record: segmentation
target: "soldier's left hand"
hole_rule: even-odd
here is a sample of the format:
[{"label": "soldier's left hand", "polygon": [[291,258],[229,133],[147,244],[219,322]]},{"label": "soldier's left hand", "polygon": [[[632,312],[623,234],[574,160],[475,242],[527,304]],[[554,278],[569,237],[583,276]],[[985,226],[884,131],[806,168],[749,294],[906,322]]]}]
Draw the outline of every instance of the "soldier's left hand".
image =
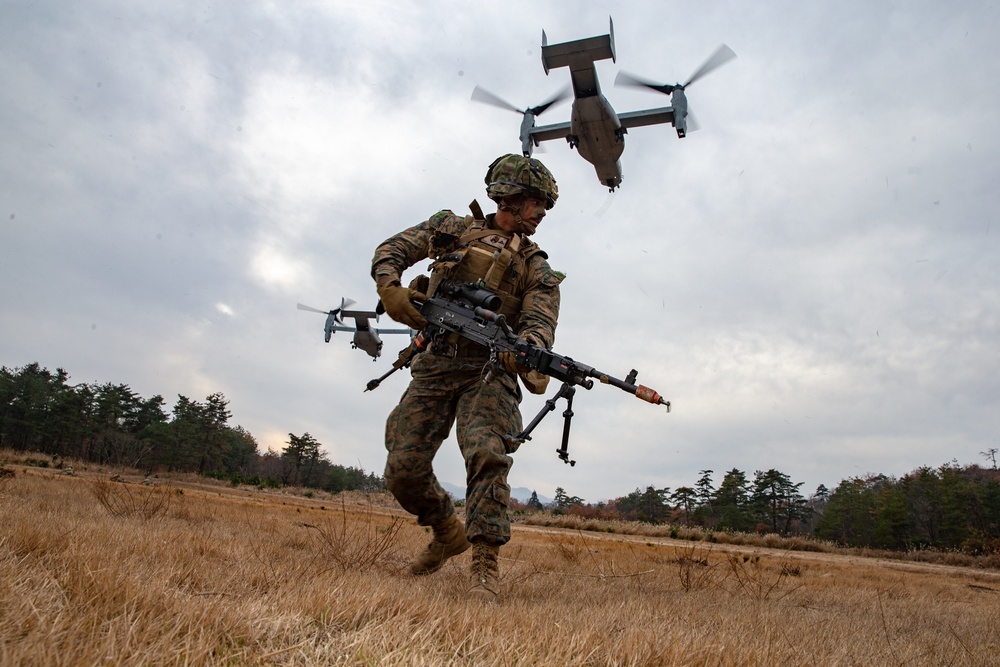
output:
[{"label": "soldier's left hand", "polygon": [[411,301],[415,299],[422,301],[426,299],[425,295],[413,289],[402,287],[398,280],[379,284],[378,293],[386,313],[394,320],[404,324],[413,329],[420,330],[427,326],[427,321],[413,305]]},{"label": "soldier's left hand", "polygon": [[501,367],[509,373],[516,375],[527,373],[532,369],[519,363],[518,364],[516,352],[511,351],[498,352],[497,359]]}]

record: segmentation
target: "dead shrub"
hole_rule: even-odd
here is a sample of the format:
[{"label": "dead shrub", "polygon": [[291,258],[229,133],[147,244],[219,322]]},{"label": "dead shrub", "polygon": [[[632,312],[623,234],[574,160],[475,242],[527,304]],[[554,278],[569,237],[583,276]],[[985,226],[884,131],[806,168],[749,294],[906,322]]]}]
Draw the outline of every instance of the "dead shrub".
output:
[{"label": "dead shrub", "polygon": [[0,466],[0,498],[4,493],[5,489],[15,478],[15,474],[14,470],[9,468]]},{"label": "dead shrub", "polygon": [[784,575],[789,576],[793,576],[797,577],[802,575],[802,568],[799,564],[787,563],[783,563],[781,567],[781,571]]},{"label": "dead shrub", "polygon": [[763,536],[763,545],[769,548],[780,548],[784,547],[785,539],[779,535],[772,533],[768,533]]},{"label": "dead shrub", "polygon": [[715,566],[710,565],[708,556],[711,550],[700,550],[695,543],[686,547],[674,547],[675,561],[678,567],[677,572],[682,589],[686,592],[704,589],[711,583]]},{"label": "dead shrub", "polygon": [[[799,569],[784,562],[778,572],[772,572],[764,565],[763,560],[759,555],[729,554],[727,560],[737,585],[737,590],[756,602],[767,600],[771,595],[781,590],[783,584],[789,576],[797,576]],[[799,586],[797,586],[784,593],[783,597]]]},{"label": "dead shrub", "polygon": [[91,492],[98,501],[112,516],[126,518],[136,517],[145,520],[149,520],[165,512],[169,508],[174,492],[169,488],[150,486],[137,486],[102,478],[93,481],[90,485]]},{"label": "dead shrub", "polygon": [[581,557],[582,551],[576,544],[557,535],[553,535],[550,539],[550,543],[556,550],[562,560],[568,563],[575,564],[579,562]]},{"label": "dead shrub", "polygon": [[[323,558],[331,563],[333,567],[342,571],[352,570],[357,571],[370,569],[378,565],[386,565],[390,564],[393,548],[398,534],[403,524],[403,520],[393,516],[387,526],[384,521],[385,517],[374,512],[371,505],[362,513],[352,512],[350,521],[346,506],[342,500],[340,515],[327,520],[321,524],[300,523],[298,525],[314,531],[318,539]],[[356,518],[360,513],[360,521]]]}]

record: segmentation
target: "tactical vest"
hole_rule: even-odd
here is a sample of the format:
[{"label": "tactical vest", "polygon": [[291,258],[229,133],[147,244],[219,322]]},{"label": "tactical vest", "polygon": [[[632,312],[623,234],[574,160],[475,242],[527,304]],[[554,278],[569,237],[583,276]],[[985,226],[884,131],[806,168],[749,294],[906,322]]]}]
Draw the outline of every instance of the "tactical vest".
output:
[{"label": "tactical vest", "polygon": [[[469,205],[473,215],[466,216],[465,233],[459,236],[438,231],[432,238],[427,256],[435,261],[430,265],[431,275],[427,293],[433,295],[439,284],[445,280],[473,283],[497,293],[502,299],[500,314],[504,315],[512,328],[516,331],[523,299],[517,285],[528,270],[528,261],[535,254],[544,253],[536,244],[516,233],[487,228],[487,222],[478,203],[474,201]],[[465,339],[450,342],[457,342],[459,353],[463,352]]]}]

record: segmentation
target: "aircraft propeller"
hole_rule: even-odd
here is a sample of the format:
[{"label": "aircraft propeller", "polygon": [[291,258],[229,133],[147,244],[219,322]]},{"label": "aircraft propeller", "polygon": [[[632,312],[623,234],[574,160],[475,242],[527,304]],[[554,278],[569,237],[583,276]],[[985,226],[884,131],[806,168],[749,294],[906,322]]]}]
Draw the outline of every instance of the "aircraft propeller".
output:
[{"label": "aircraft propeller", "polygon": [[477,85],[473,91],[471,99],[476,101],[512,111],[521,114],[524,118],[522,122],[520,136],[522,143],[522,152],[526,157],[530,157],[534,147],[534,143],[531,138],[530,131],[535,125],[534,118],[545,112],[548,108],[570,96],[570,90],[568,86],[562,89],[549,99],[541,104],[523,110]]},{"label": "aircraft propeller", "polygon": [[355,304],[354,300],[342,298],[341,304],[339,308],[327,311],[319,309],[299,303],[297,303],[297,309],[305,311],[328,315],[325,327],[325,339],[328,343],[332,334],[335,330],[334,326],[343,325],[343,319],[342,315],[343,311]]},{"label": "aircraft propeller", "polygon": [[[675,119],[674,124],[677,129],[678,135],[683,137],[687,129],[687,119],[689,115],[685,91],[688,86],[736,57],[731,48],[722,43],[716,50],[690,77],[684,84],[662,84],[622,71],[617,74],[614,85],[625,86],[644,87],[665,94],[672,95],[672,104],[675,110]],[[691,116],[691,131],[698,128]]]},{"label": "aircraft propeller", "polygon": [[472,100],[510,110],[523,115],[530,114],[536,116],[540,115],[546,111],[549,107],[567,98],[570,93],[569,88],[565,87],[548,100],[542,104],[522,110],[503,99],[477,85],[474,89],[472,95]]},{"label": "aircraft propeller", "polygon": [[733,59],[736,58],[736,54],[727,45],[722,44],[691,76],[685,84],[662,84],[621,71],[616,75],[615,85],[646,87],[665,94],[672,94],[677,88],[682,90],[707,74]]},{"label": "aircraft propeller", "polygon": [[299,303],[297,303],[297,309],[300,310],[322,314],[332,315],[338,324],[342,324],[343,321],[341,313],[348,308],[356,303],[354,300],[343,298],[340,307],[333,310],[323,310]]}]

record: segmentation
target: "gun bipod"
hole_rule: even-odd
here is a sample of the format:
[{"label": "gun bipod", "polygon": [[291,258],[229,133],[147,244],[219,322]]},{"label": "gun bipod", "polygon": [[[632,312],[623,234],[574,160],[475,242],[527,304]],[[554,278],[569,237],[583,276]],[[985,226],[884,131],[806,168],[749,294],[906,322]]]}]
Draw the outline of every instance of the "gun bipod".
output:
[{"label": "gun bipod", "polygon": [[574,467],[577,461],[569,459],[568,449],[571,421],[574,414],[572,410],[573,398],[575,394],[576,388],[568,382],[563,382],[557,393],[552,397],[546,400],[544,406],[521,433],[513,436],[513,440],[519,444],[531,439],[531,433],[548,413],[554,411],[558,400],[566,397],[567,405],[563,413],[564,421],[561,445],[556,451],[560,459]]}]

